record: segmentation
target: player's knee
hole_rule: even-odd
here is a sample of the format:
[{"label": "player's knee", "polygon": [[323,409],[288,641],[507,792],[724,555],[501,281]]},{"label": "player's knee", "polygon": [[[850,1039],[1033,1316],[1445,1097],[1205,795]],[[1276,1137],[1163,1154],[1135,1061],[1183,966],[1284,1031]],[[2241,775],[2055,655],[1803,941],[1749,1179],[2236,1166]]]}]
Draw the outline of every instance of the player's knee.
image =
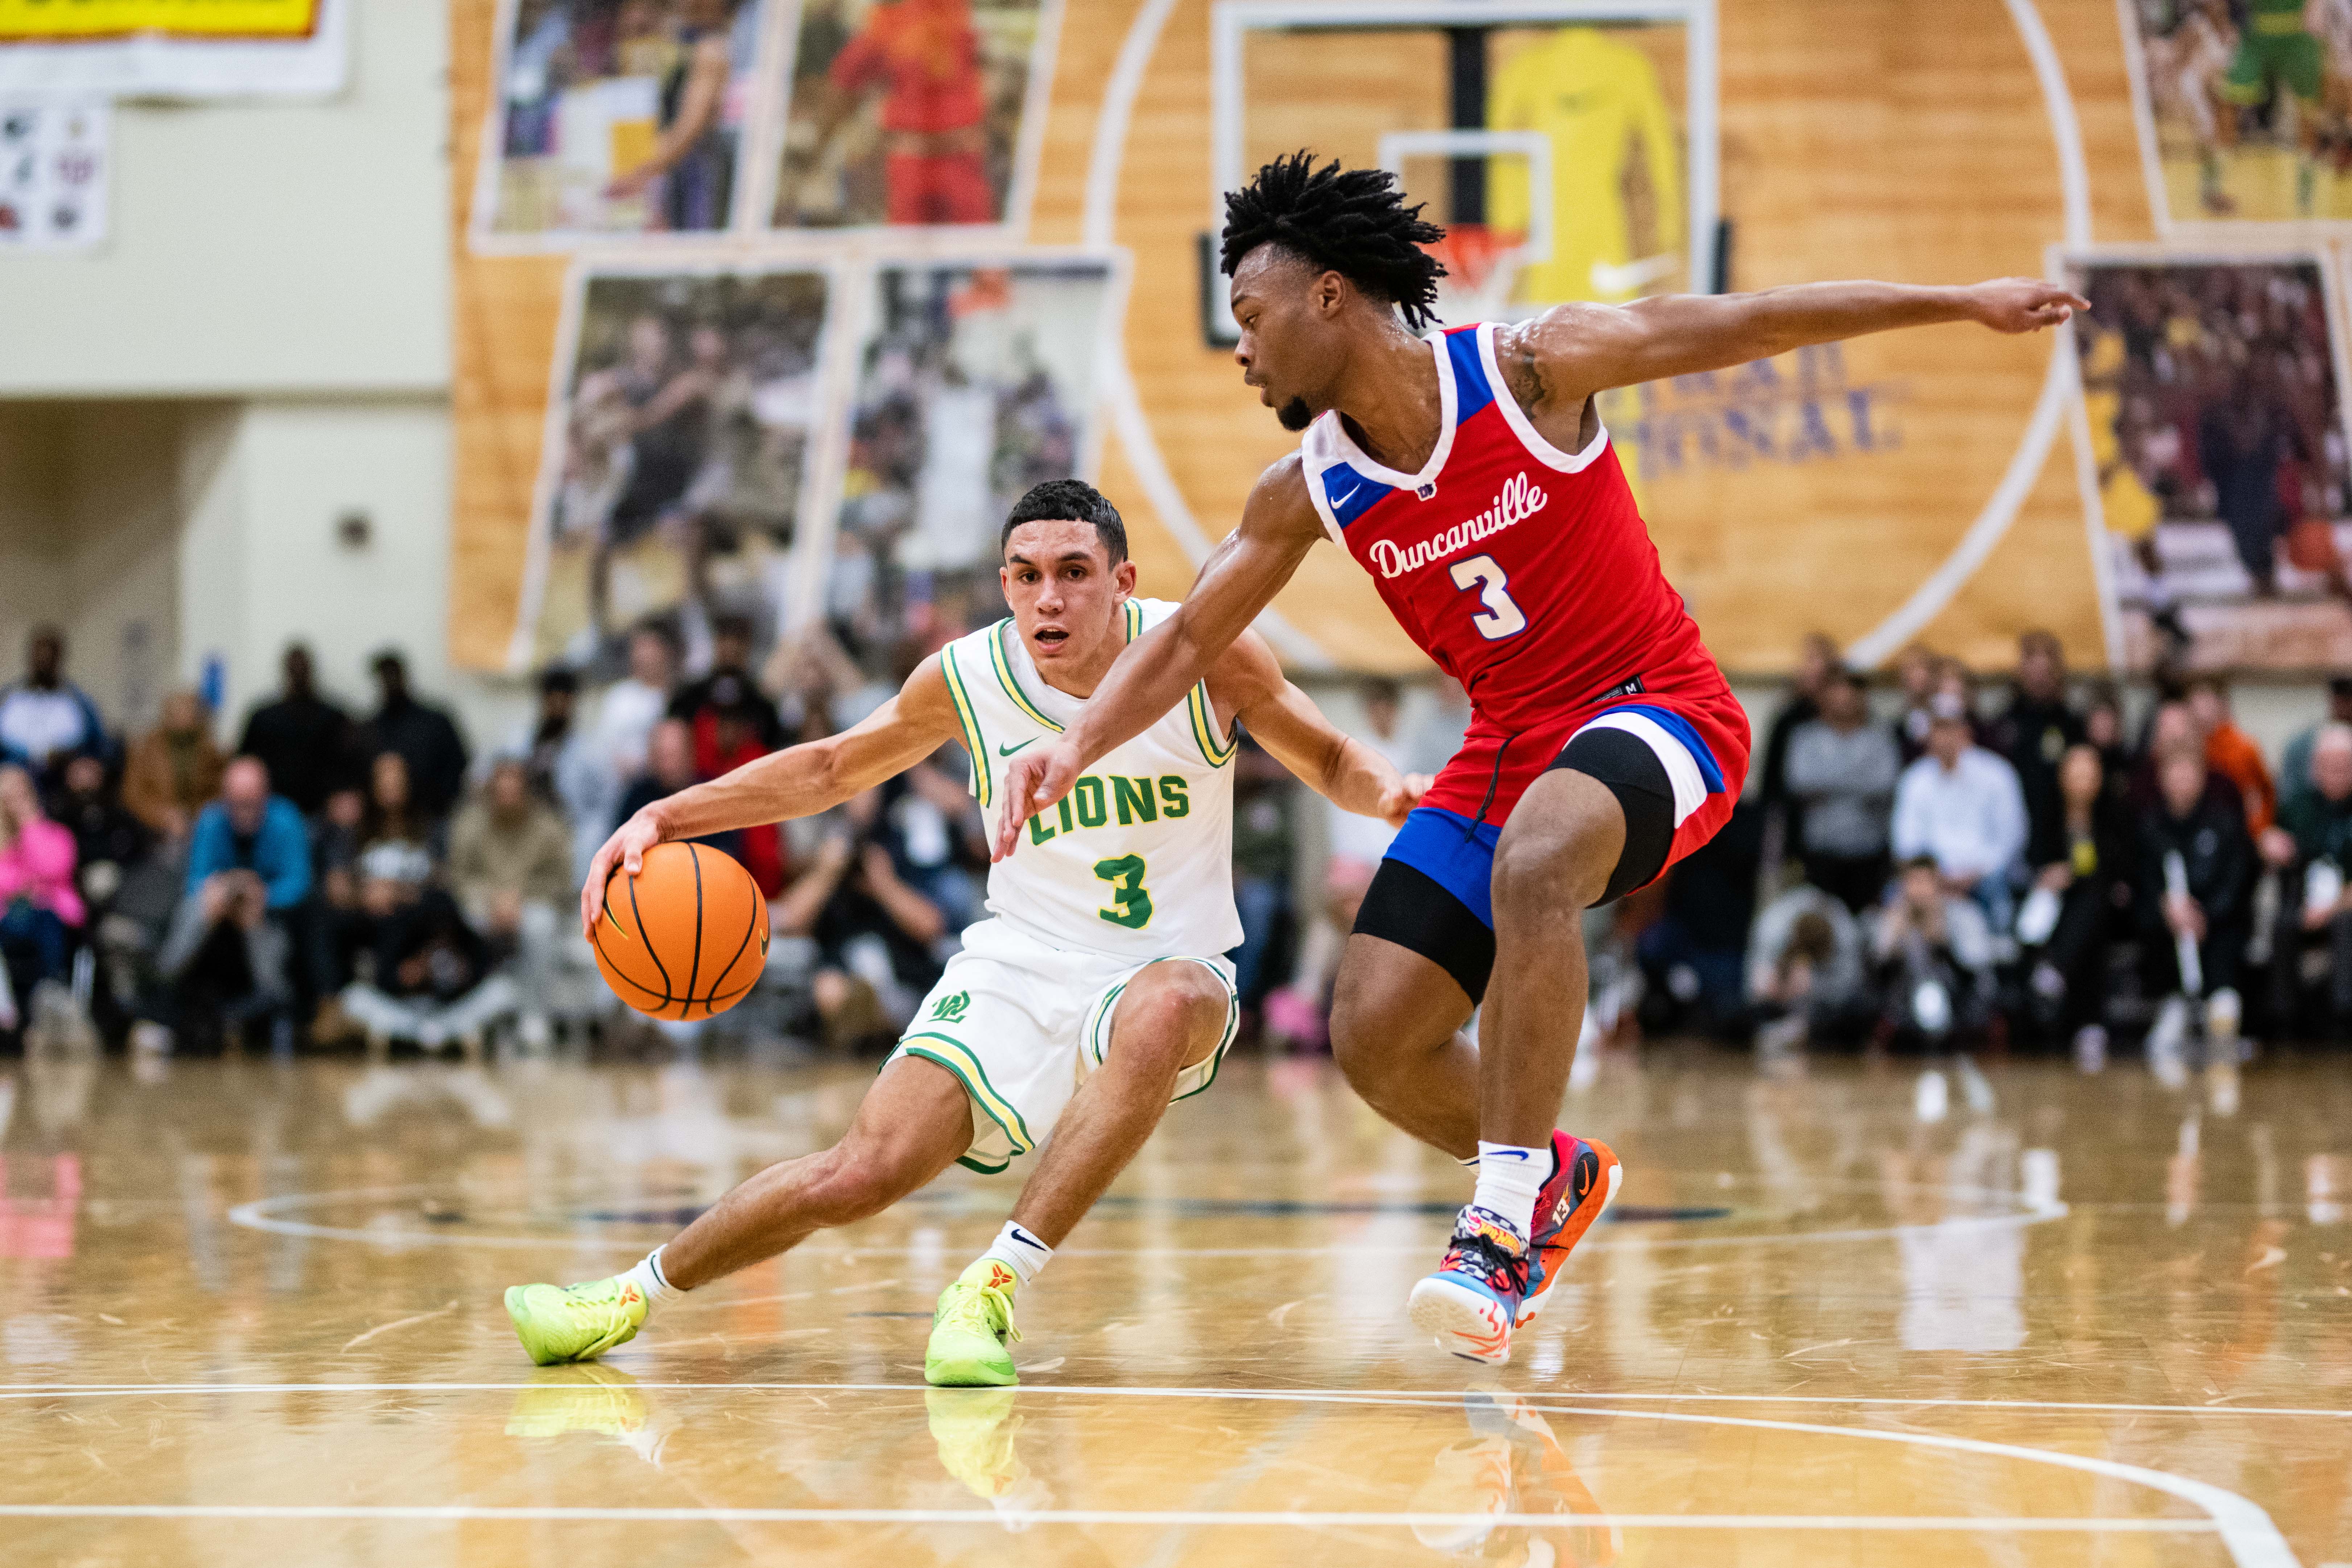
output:
[{"label": "player's knee", "polygon": [[1498,922],[1565,907],[1580,909],[1598,899],[1606,887],[1619,835],[1596,816],[1580,816],[1512,831],[1522,826],[1516,817],[1496,846],[1492,878],[1492,897]]},{"label": "player's knee", "polygon": [[822,1224],[828,1226],[846,1225],[880,1212],[904,1195],[907,1187],[898,1165],[886,1152],[867,1144],[844,1142],[826,1152],[819,1176],[809,1193],[809,1207]]},{"label": "player's knee", "polygon": [[1344,976],[1334,995],[1328,1030],[1334,1060],[1357,1093],[1376,1107],[1383,1102],[1391,1084],[1400,1076],[1402,1061],[1411,1054],[1397,1048],[1402,1043],[1393,1017],[1382,1022],[1386,1010],[1360,985],[1349,984]]},{"label": "player's knee", "polygon": [[1168,973],[1144,993],[1131,993],[1120,1005],[1114,1049],[1123,1054],[1143,1055],[1167,1065],[1180,1066],[1198,1058],[1204,1037],[1212,1047],[1227,1024],[1231,1005],[1229,994],[1219,980],[1197,964],[1187,963],[1159,966]]}]

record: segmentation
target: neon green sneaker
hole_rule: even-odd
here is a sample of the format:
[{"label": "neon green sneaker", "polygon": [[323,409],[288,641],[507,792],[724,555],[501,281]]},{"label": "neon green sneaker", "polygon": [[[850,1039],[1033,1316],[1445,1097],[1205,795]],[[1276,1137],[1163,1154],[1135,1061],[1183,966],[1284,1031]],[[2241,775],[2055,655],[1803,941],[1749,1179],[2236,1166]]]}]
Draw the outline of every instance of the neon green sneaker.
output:
[{"label": "neon green sneaker", "polygon": [[942,1292],[937,1306],[924,1364],[927,1384],[944,1387],[1014,1385],[1019,1378],[1007,1346],[1021,1337],[1013,1322],[1013,1293],[1018,1278],[1003,1263],[982,1258]]},{"label": "neon green sneaker", "polygon": [[547,1284],[509,1287],[505,1293],[504,1302],[523,1347],[539,1365],[589,1360],[635,1337],[646,1314],[646,1302],[635,1285],[619,1276],[561,1288]]}]

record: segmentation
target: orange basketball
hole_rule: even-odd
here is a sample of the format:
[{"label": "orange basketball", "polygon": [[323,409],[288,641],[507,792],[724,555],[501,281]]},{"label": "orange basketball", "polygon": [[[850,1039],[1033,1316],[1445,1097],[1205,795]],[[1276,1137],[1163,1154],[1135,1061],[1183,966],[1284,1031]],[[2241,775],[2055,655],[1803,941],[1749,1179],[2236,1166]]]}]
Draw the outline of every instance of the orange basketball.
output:
[{"label": "orange basketball", "polygon": [[767,901],[749,873],[732,857],[707,846],[663,842],[644,854],[642,871],[632,879],[616,868],[606,881],[604,910],[593,931],[593,945],[600,972],[612,990],[633,1008],[654,1018],[703,1019],[727,1010],[745,996],[762,972],[770,941]]}]

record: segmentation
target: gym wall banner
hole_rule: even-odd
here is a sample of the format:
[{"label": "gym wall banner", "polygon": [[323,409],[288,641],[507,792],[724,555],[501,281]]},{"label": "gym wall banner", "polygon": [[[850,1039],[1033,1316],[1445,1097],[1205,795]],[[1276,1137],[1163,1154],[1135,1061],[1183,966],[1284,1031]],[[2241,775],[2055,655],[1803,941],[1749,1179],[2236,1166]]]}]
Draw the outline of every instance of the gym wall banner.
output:
[{"label": "gym wall banner", "polygon": [[323,96],[340,90],[346,78],[350,0],[0,0],[0,91],[100,94],[117,97]]}]

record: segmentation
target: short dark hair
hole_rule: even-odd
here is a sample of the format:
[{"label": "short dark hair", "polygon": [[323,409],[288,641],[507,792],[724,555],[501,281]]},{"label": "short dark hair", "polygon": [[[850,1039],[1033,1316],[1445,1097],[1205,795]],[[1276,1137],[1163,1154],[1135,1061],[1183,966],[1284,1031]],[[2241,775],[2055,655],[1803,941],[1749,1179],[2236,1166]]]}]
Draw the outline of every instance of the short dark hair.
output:
[{"label": "short dark hair", "polygon": [[1443,239],[1445,230],[1421,218],[1423,204],[1407,205],[1391,172],[1380,169],[1343,170],[1336,159],[1316,169],[1311,152],[1304,149],[1262,166],[1248,185],[1224,195],[1226,220],[1222,236],[1221,269],[1230,277],[1251,250],[1268,243],[1281,246],[1321,270],[1337,271],[1367,296],[1399,308],[1408,326],[1419,331],[1435,321],[1436,283],[1446,269],[1423,247]]},{"label": "short dark hair", "polygon": [[660,640],[674,657],[681,651],[681,637],[676,626],[667,617],[654,616],[642,619],[629,629],[628,637],[649,636]]},{"label": "short dark hair", "polygon": [[1093,524],[1113,567],[1129,559],[1128,541],[1123,521],[1114,505],[1094,487],[1077,479],[1047,480],[1033,487],[1013,506],[1000,535],[1000,556],[1009,543],[1010,535],[1018,525],[1034,521],[1076,521]]},{"label": "short dark hair", "polygon": [[1833,957],[1836,946],[1834,929],[1827,917],[1817,910],[1807,910],[1791,923],[1783,954],[1784,960],[1803,959],[1818,964],[1826,963]]}]

